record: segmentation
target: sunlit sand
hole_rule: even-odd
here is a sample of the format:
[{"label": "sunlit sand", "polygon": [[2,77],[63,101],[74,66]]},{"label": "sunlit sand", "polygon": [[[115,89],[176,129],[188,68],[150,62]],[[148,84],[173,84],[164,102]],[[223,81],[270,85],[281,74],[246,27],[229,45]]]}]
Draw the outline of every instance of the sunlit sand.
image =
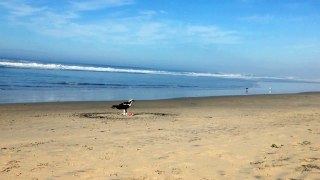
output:
[{"label": "sunlit sand", "polygon": [[320,160],[319,156],[320,146],[319,136],[320,130],[320,93],[309,93],[307,94],[221,97],[203,98],[189,98],[153,101],[136,101],[129,112],[133,112],[134,116],[123,116],[121,111],[109,108],[116,102],[88,102],[66,103],[24,104],[0,105],[0,162],[0,179],[134,179],[253,179],[257,178],[268,179],[315,179],[319,177],[320,171]]}]

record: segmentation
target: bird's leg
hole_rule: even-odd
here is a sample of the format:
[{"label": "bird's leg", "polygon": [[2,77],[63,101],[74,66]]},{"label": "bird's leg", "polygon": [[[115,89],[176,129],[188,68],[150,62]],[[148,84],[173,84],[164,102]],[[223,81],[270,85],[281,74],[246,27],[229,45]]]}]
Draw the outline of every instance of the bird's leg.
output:
[{"label": "bird's leg", "polygon": [[127,109],[125,109],[125,115],[127,115]]},{"label": "bird's leg", "polygon": [[122,115],[126,115],[126,110],[124,108]]}]

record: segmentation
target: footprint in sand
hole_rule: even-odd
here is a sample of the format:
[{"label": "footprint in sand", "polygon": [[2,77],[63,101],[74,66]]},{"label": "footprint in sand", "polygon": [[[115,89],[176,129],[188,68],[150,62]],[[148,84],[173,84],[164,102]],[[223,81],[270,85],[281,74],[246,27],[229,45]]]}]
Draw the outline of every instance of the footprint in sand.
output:
[{"label": "footprint in sand", "polygon": [[257,161],[255,162],[250,162],[250,164],[255,165],[261,164],[265,162],[266,161]]},{"label": "footprint in sand", "polygon": [[80,146],[87,149],[88,150],[93,150],[93,147],[92,147],[86,145],[82,145],[84,146]]},{"label": "footprint in sand", "polygon": [[200,140],[202,139],[198,137],[194,137],[192,138],[187,142],[201,141]]},{"label": "footprint in sand", "polygon": [[154,171],[159,175],[163,174],[164,172],[165,171],[158,170]]},{"label": "footprint in sand", "polygon": [[301,167],[296,168],[297,171],[301,171],[302,172],[316,170],[320,170],[320,166],[319,166],[315,164],[308,164],[304,165],[299,166]]},{"label": "footprint in sand", "polygon": [[13,160],[11,161],[10,161],[5,165],[9,166],[7,167],[0,172],[9,172],[13,169],[15,168],[19,168],[20,167],[19,162],[21,161]]},{"label": "footprint in sand", "polygon": [[313,162],[319,160],[320,158],[305,158],[301,161],[308,162]]},{"label": "footprint in sand", "polygon": [[178,168],[172,168],[172,172],[171,170],[172,174],[181,174],[182,170]]},{"label": "footprint in sand", "polygon": [[40,163],[37,165],[38,166],[30,170],[31,171],[33,171],[40,170],[49,166],[49,163]]},{"label": "footprint in sand", "polygon": [[274,148],[281,148],[283,145],[282,144],[280,145],[272,144],[271,147]]},{"label": "footprint in sand", "polygon": [[304,141],[298,144],[302,145],[311,145],[311,142],[307,141]]}]

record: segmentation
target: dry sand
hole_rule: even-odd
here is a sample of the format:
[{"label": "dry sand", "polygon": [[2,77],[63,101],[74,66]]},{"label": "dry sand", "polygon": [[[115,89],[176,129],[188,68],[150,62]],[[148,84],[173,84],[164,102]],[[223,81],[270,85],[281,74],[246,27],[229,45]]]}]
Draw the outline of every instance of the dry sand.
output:
[{"label": "dry sand", "polygon": [[320,179],[320,93],[309,93],[305,94],[253,96],[216,97],[204,98],[190,98],[154,101],[137,101],[129,111],[134,112],[136,116],[128,117],[120,115],[121,112],[110,108],[111,105],[119,102],[97,102],[51,103],[0,105],[0,179]]}]

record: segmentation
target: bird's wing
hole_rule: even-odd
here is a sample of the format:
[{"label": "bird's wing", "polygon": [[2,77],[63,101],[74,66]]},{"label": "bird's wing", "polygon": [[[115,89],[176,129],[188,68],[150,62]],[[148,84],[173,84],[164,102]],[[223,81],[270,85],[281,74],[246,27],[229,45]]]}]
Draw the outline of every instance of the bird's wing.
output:
[{"label": "bird's wing", "polygon": [[129,104],[123,103],[122,103],[117,106],[120,108],[128,108],[129,106]]},{"label": "bird's wing", "polygon": [[131,103],[127,102],[124,102],[120,104],[124,105],[129,105]]}]

